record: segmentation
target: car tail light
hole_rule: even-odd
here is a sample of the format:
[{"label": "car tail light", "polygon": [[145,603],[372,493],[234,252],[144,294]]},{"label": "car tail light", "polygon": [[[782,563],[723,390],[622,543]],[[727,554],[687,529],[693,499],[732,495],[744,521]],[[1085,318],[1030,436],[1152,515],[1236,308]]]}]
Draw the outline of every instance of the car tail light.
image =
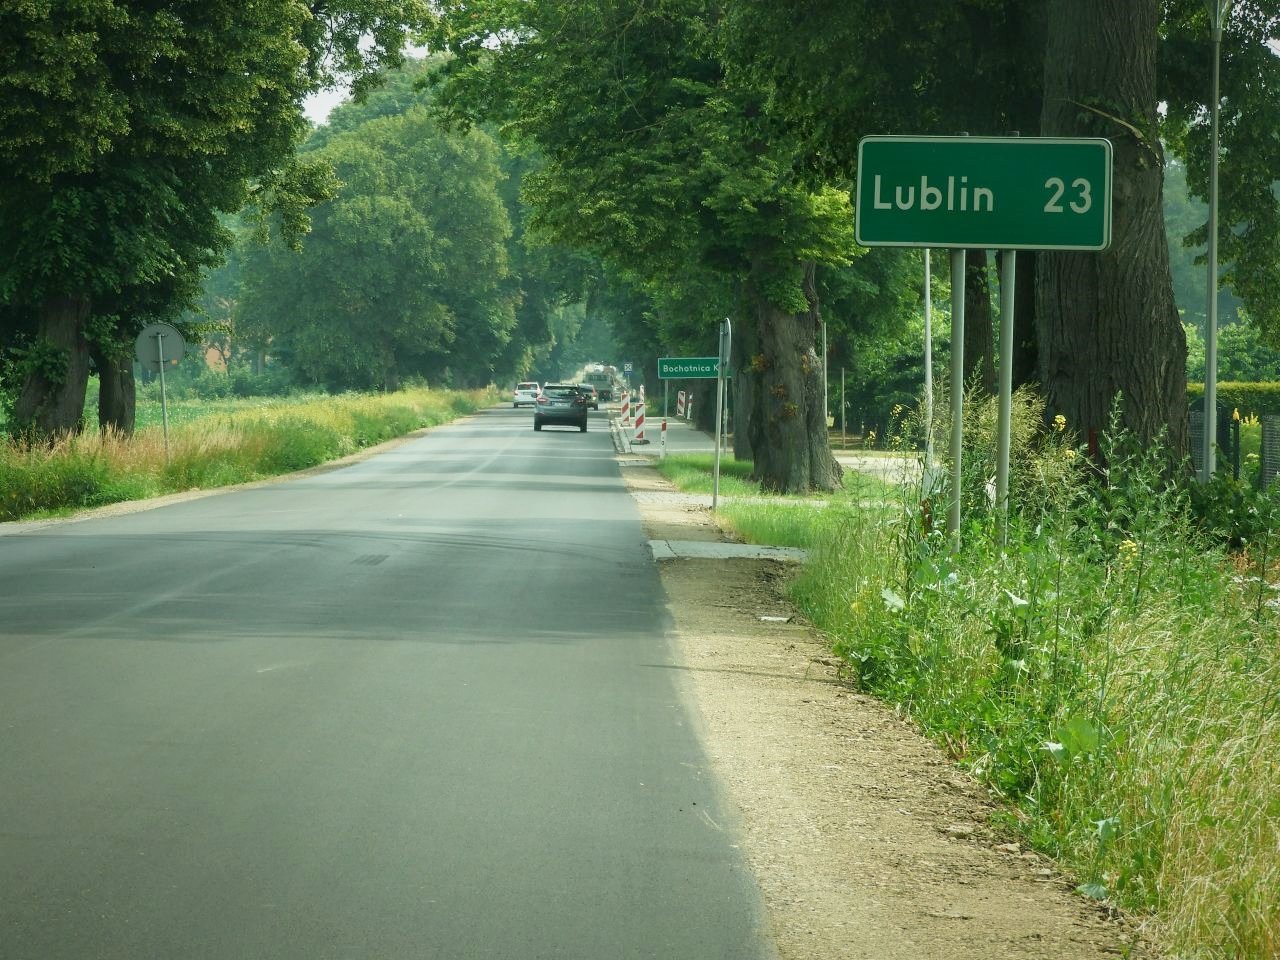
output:
[{"label": "car tail light", "polygon": [[536,402],[540,404],[545,404],[548,402],[548,398],[544,395],[538,395],[536,398]]}]

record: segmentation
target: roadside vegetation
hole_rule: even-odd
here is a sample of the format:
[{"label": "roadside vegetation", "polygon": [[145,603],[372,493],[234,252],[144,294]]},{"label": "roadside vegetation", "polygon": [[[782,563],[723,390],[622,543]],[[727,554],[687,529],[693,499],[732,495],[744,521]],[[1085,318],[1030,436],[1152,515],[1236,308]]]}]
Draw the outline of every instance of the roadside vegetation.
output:
[{"label": "roadside vegetation", "polygon": [[[1098,468],[1061,418],[1044,428],[1040,403],[1023,394],[1018,407],[1007,540],[985,494],[986,463],[976,454],[966,478],[965,524],[959,551],[932,515],[945,519],[945,493],[930,497],[919,483],[901,487],[890,510],[838,499],[819,511],[784,502],[725,505],[720,514],[750,540],[808,546],[811,558],[792,588],[798,605],[828,637],[853,683],[898,705],[1003,800],[1003,825],[1078,877],[1079,892],[1146,917],[1149,931],[1162,948],[1178,957],[1268,958],[1280,955],[1280,771],[1280,540],[1275,533],[1280,500],[1225,478],[1208,494],[1167,475],[1165,451],[1140,446],[1116,424],[1101,452],[1107,469]],[[970,451],[988,448],[991,405],[975,404],[965,432]]]},{"label": "roadside vegetation", "polygon": [[[842,502],[850,498],[858,500],[896,498],[896,487],[857,471],[845,470],[841,488],[833,494],[784,495],[776,498],[777,503],[795,504],[808,509],[815,503]],[[711,494],[713,487],[714,454],[681,454],[671,456],[656,462],[661,473],[686,492]],[[752,479],[754,467],[752,461],[735,459],[731,454],[721,458],[720,495],[732,498],[757,498],[771,495],[765,493],[761,484]],[[735,516],[743,516],[739,508],[750,504],[725,505],[733,511]]]},{"label": "roadside vegetation", "polygon": [[493,391],[444,391],[419,388],[388,394],[309,395],[272,399],[185,400],[171,405],[169,456],[166,452],[158,409],[131,438],[114,432],[69,434],[51,441],[30,442],[6,438],[0,440],[0,522],[66,513],[81,509],[189,490],[219,487],[261,479],[315,466],[424,427],[443,424],[497,402]]}]

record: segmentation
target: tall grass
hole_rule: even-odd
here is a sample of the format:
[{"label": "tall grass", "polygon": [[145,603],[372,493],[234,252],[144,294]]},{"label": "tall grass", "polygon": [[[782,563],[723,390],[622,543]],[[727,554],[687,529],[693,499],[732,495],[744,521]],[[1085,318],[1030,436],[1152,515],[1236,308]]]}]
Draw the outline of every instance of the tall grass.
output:
[{"label": "tall grass", "polygon": [[168,459],[160,426],[141,427],[132,438],[113,433],[69,435],[47,444],[0,440],[0,520],[12,520],[199,488],[210,488],[253,480],[314,466],[423,427],[441,424],[495,402],[498,397],[486,391],[440,391],[417,389],[390,394],[325,396],[264,402],[222,401],[207,406],[206,416],[185,416],[171,423]]},{"label": "tall grass", "polygon": [[[905,489],[896,511],[847,508],[805,512],[781,503],[772,508],[777,527],[795,523],[795,534],[770,532],[774,543],[791,536],[809,546],[812,558],[793,587],[797,603],[831,640],[858,684],[901,706],[1003,799],[1007,826],[1076,874],[1081,895],[1111,901],[1145,918],[1156,941],[1179,958],[1274,958],[1280,955],[1280,598],[1276,583],[1276,502],[1255,501],[1252,540],[1233,544],[1192,509],[1191,490],[1168,477],[1161,451],[1143,451],[1115,428],[1104,475],[1086,465],[1086,452],[1071,445],[1067,430],[1040,430],[1041,411],[1034,399],[1023,396],[1015,439],[1014,510],[1005,540],[985,494],[989,464],[978,454],[965,484],[967,521],[958,553],[932,521],[933,505],[920,487]],[[966,431],[976,452],[990,431],[990,407],[977,404]]]}]

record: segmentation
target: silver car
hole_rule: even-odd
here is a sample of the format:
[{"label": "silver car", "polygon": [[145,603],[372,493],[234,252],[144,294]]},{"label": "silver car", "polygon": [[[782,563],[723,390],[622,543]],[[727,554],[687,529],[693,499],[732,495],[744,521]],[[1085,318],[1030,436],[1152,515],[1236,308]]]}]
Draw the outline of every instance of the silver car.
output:
[{"label": "silver car", "polygon": [[581,432],[587,432],[588,400],[576,384],[570,383],[549,384],[544,385],[536,400],[534,411],[534,431],[541,431],[544,424],[558,424],[578,427]]},{"label": "silver car", "polygon": [[537,397],[540,391],[540,385],[536,382],[520,382],[516,386],[513,392],[513,407],[517,408],[523,405],[528,405],[532,406],[536,404]]}]

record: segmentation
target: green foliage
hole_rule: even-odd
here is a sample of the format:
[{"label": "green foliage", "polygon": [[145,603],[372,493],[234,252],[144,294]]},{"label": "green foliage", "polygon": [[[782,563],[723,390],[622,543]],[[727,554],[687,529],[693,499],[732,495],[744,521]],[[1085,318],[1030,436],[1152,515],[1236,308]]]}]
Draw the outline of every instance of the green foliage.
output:
[{"label": "green foliage", "polygon": [[[1244,302],[1257,325],[1272,337],[1280,336],[1280,198],[1274,185],[1280,180],[1280,152],[1275,150],[1269,132],[1280,126],[1280,58],[1267,43],[1280,35],[1280,2],[1267,1],[1232,5],[1222,39],[1220,78],[1221,86],[1219,206],[1219,255],[1223,282]],[[1210,156],[1209,73],[1212,54],[1206,4],[1195,0],[1170,0],[1164,4],[1159,99],[1167,105],[1163,134],[1174,153],[1186,163],[1185,179],[1196,196],[1207,200]],[[1193,224],[1179,224],[1186,243],[1205,249],[1208,223],[1203,218]]]},{"label": "green foliage", "polygon": [[[1262,333],[1249,322],[1246,313],[1239,322],[1220,327],[1218,333],[1218,381],[1251,382],[1280,380],[1280,351],[1265,341]],[[1205,377],[1205,345],[1200,333],[1191,324],[1183,323],[1188,340],[1187,375],[1189,381],[1203,384]]]},{"label": "green foliage", "polygon": [[[1082,878],[1081,893],[1156,914],[1155,922],[1169,945],[1195,955],[1264,957],[1278,930],[1258,885],[1274,887],[1280,868],[1264,798],[1280,784],[1280,771],[1268,760],[1280,746],[1280,728],[1271,709],[1277,692],[1275,647],[1266,640],[1277,627],[1273,588],[1265,579],[1276,532],[1274,509],[1258,526],[1248,552],[1233,561],[1192,508],[1191,493],[1166,475],[1162,451],[1142,448],[1119,432],[1104,448],[1108,471],[1100,477],[1067,442],[1069,430],[1051,430],[1016,441],[1013,515],[1005,543],[998,524],[971,505],[959,554],[919,507],[919,490],[908,489],[898,518],[856,513],[822,545],[795,589],[803,608],[832,638],[859,684],[903,705],[961,761],[982,777],[1018,811],[1009,822],[1037,847],[1061,859]],[[982,485],[986,468],[977,464],[967,488]],[[1211,876],[1212,896],[1200,895]],[[1235,857],[1239,875],[1225,866]]]},{"label": "green foliage", "polygon": [[0,521],[14,520],[192,489],[205,489],[248,481],[314,466],[423,427],[443,424],[498,400],[494,393],[416,390],[373,396],[351,395],[204,407],[204,415],[177,416],[171,426],[170,454],[166,456],[158,423],[140,429],[131,440],[112,433],[91,437],[67,436],[51,444],[0,440]]},{"label": "green foliage", "polygon": [[[690,265],[740,276],[757,269],[760,288],[775,305],[792,311],[804,304],[797,265],[806,260],[841,263],[853,255],[848,193],[827,184],[807,190],[794,175],[795,154],[782,132],[762,115],[761,91],[730,81],[716,56],[716,5],[689,0],[656,5],[445,3],[440,36],[457,56],[443,68],[450,81],[441,96],[442,109],[455,118],[501,120],[521,143],[536,146],[544,164],[526,179],[525,195],[534,209],[534,230],[623,266],[647,281],[687,277]],[[511,38],[494,47],[487,37]]]},{"label": "green foliage", "polygon": [[[1280,414],[1280,382],[1240,382],[1224,381],[1216,384],[1217,400],[1221,410],[1238,410],[1242,417]],[[1188,397],[1191,405],[1202,404],[1204,395],[1204,382],[1188,382]]]},{"label": "green foliage", "polygon": [[262,209],[277,211],[285,236],[294,238],[306,228],[305,207],[329,194],[333,178],[325,169],[293,155],[304,126],[300,105],[307,93],[348,78],[359,92],[371,85],[384,65],[397,63],[408,32],[429,18],[423,0],[334,0],[313,10],[292,0],[177,2],[122,4],[107,0],[11,3],[0,9],[0,71],[6,94],[0,98],[0,159],[8,175],[0,194],[0,233],[15,241],[0,265],[0,344],[9,345],[38,332],[46,302],[59,296],[88,300],[91,318],[113,318],[108,336],[126,345],[148,319],[169,318],[194,301],[201,270],[214,264],[231,237],[218,219],[252,200]]},{"label": "green foliage", "polygon": [[[1061,420],[1042,428],[1038,401],[1025,395],[1026,421],[1014,434],[1011,519],[1006,532],[983,502],[969,505],[959,552],[933,521],[920,485],[904,485],[895,508],[840,502],[818,510],[800,501],[727,502],[724,514],[753,542],[806,546],[811,557],[792,589],[803,610],[831,639],[853,682],[902,706],[952,754],[1006,800],[1002,823],[1076,874],[1081,895],[1138,911],[1161,947],[1176,955],[1266,960],[1280,938],[1272,893],[1280,882],[1280,713],[1280,663],[1274,641],[1280,618],[1276,578],[1280,503],[1219,482],[1253,512],[1252,538],[1228,545],[1225,525],[1206,521],[1199,489],[1167,474],[1163,451],[1143,448],[1115,425],[1103,445],[1106,473],[1090,465]],[[974,404],[965,436],[984,438],[993,404]],[[972,460],[965,489],[982,489],[988,465]]]},{"label": "green foliage", "polygon": [[[1207,270],[1203,229],[1208,213],[1208,204],[1191,196],[1188,188],[1186,164],[1173,155],[1166,160],[1163,194],[1165,226],[1175,298],[1186,328],[1195,333],[1197,339],[1201,338],[1205,323]],[[1239,319],[1241,302],[1229,286],[1220,286],[1217,305],[1220,326],[1224,329]],[[1189,335],[1188,371],[1194,368],[1191,340]],[[1203,376],[1203,360],[1201,356],[1199,376]],[[1201,232],[1199,243],[1195,242],[1198,228]]]},{"label": "green foliage", "polygon": [[511,229],[497,189],[496,145],[479,130],[455,137],[441,132],[420,105],[400,115],[379,117],[332,138],[314,156],[333,167],[344,184],[334,199],[314,210],[314,229],[298,253],[274,245],[247,250],[235,322],[237,333],[251,342],[268,343],[304,380],[334,388],[394,387],[407,375],[474,385],[489,382],[515,325],[514,292],[509,285],[505,242]]}]

